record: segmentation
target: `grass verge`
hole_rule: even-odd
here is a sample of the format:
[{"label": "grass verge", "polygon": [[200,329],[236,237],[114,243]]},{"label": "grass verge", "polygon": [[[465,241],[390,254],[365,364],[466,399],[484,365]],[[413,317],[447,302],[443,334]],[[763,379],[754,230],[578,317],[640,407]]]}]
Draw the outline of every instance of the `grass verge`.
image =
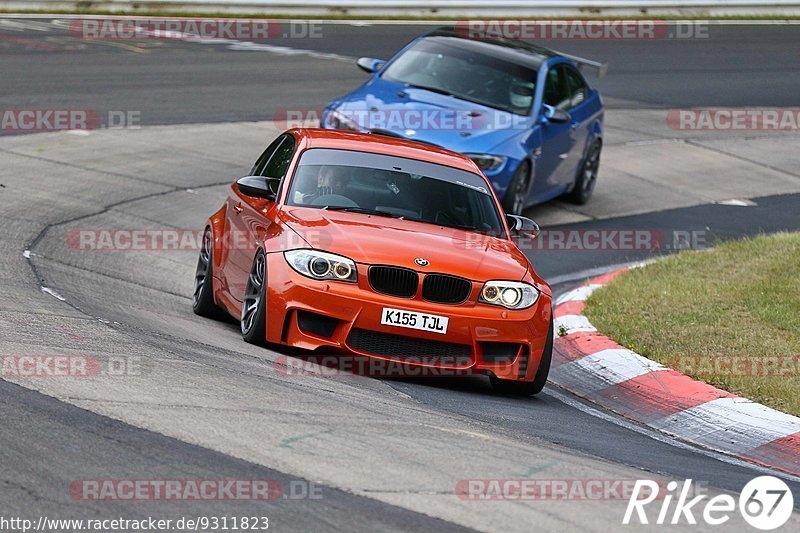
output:
[{"label": "grass verge", "polygon": [[684,252],[622,275],[610,284],[594,292],[587,302],[585,314],[599,331],[639,354],[667,365],[695,378],[791,414],[800,415],[800,233],[781,233],[726,243],[709,252]]}]

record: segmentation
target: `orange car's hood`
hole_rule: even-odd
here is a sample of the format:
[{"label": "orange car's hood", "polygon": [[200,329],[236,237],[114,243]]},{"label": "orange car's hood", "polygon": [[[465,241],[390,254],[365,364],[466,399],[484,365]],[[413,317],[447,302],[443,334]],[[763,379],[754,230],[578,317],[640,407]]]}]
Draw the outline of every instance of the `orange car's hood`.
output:
[{"label": "orange car's hood", "polygon": [[[521,280],[530,265],[523,253],[510,241],[437,225],[355,213],[328,211],[320,209],[286,206],[279,216],[284,223],[299,234],[315,248],[346,256],[359,263],[401,266],[419,271],[445,273],[479,281],[494,279]],[[424,268],[414,263],[416,258],[425,258],[430,264]]]}]

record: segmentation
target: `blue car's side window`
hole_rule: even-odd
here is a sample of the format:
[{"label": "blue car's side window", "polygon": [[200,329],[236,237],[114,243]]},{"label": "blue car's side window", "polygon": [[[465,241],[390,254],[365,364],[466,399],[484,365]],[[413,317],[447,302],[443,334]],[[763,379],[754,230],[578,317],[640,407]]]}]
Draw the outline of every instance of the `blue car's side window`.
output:
[{"label": "blue car's side window", "polygon": [[544,104],[561,109],[568,109],[570,106],[570,94],[569,87],[560,66],[554,66],[549,69],[545,82],[544,93]]},{"label": "blue car's side window", "polygon": [[588,97],[588,89],[586,83],[580,73],[572,67],[565,66],[564,71],[566,74],[570,95],[570,103],[569,108],[573,108],[583,103]]}]

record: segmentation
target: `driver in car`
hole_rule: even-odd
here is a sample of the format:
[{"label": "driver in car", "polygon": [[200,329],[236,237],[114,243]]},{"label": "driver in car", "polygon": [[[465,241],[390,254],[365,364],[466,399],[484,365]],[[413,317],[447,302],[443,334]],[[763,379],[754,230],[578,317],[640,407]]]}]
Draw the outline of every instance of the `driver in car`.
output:
[{"label": "driver in car", "polygon": [[531,106],[535,92],[535,84],[515,78],[511,84],[509,95],[509,99],[512,106],[521,112],[527,113]]},{"label": "driver in car", "polygon": [[[304,175],[302,178],[302,185],[298,186],[296,202],[302,204],[312,204],[314,200],[323,196],[332,195],[340,195],[344,196],[349,181],[349,177],[346,173],[343,168],[331,165],[322,165],[319,169],[314,185],[314,175]],[[308,190],[308,192],[300,192],[300,190]]]}]

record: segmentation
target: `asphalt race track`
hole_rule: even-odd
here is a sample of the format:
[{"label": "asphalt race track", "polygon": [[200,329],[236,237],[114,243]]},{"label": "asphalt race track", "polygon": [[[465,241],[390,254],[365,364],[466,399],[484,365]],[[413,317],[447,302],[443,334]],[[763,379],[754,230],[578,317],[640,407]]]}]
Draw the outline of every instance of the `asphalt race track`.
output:
[{"label": "asphalt race track", "polygon": [[[52,107],[67,106],[84,109],[141,111],[141,124],[171,124],[269,120],[284,109],[319,109],[332,98],[343,94],[365,79],[361,70],[346,67],[350,57],[364,56],[386,58],[431,26],[330,24],[290,30],[299,33],[318,31],[320,38],[276,38],[265,42],[272,50],[247,49],[234,43],[198,43],[151,39],[132,42],[75,39],[68,31],[68,22],[56,27],[46,23],[34,30],[12,26],[13,20],[0,27],[3,72],[26,72],[25,76],[3,76],[2,104],[26,108],[46,103]],[[796,25],[764,26],[733,25],[707,27],[708,38],[621,41],[617,40],[545,41],[555,49],[608,62],[610,75],[598,84],[609,108],[641,107],[660,108],[703,106],[796,106],[796,88],[800,82],[800,58],[790,52],[800,31]],[[312,56],[275,53],[274,47],[308,51]],[[325,61],[314,61],[314,56],[337,55]],[[40,68],[28,69],[32,61]]]},{"label": "asphalt race track", "polygon": [[[63,518],[266,516],[276,531],[566,530],[607,531],[619,527],[626,501],[474,502],[453,495],[459,479],[696,479],[711,492],[735,492],[765,469],[651,433],[551,386],[534,399],[510,399],[491,394],[487,380],[390,380],[296,377],[285,374],[286,351],[260,349],[242,342],[237,324],[200,319],[191,312],[191,286],[197,251],[88,252],[75,248],[70,232],[92,228],[201,229],[206,217],[221,205],[227,184],[241,176],[281,127],[272,122],[285,109],[317,109],[365,78],[351,61],[358,56],[386,57],[425,28],[406,25],[324,25],[321,38],[275,39],[258,45],[153,40],[90,42],[76,39],[50,18],[0,23],[0,105],[4,109],[77,109],[137,111],[141,129],[98,129],[87,134],[2,132],[0,139],[0,214],[4,222],[0,251],[0,355],[90,355],[102,360],[136,361],[138,372],[81,379],[0,379],[0,516]],[[656,248],[645,250],[529,250],[534,266],[560,292],[613,265],[643,260],[684,247],[686,234],[694,248],[757,233],[800,229],[800,136],[783,133],[700,133],[669,130],[664,119],[667,109],[693,107],[799,106],[800,57],[792,51],[800,40],[799,25],[710,26],[708,38],[650,41],[553,42],[552,48],[609,61],[609,75],[598,83],[607,104],[608,138],[596,197],[581,209],[558,201],[529,210],[546,230],[645,230],[661,237]],[[69,485],[83,479],[269,479],[299,490],[297,496],[270,502],[88,501],[74,498]],[[782,475],[798,495],[800,480]],[[304,497],[310,486],[320,498]]]}]

